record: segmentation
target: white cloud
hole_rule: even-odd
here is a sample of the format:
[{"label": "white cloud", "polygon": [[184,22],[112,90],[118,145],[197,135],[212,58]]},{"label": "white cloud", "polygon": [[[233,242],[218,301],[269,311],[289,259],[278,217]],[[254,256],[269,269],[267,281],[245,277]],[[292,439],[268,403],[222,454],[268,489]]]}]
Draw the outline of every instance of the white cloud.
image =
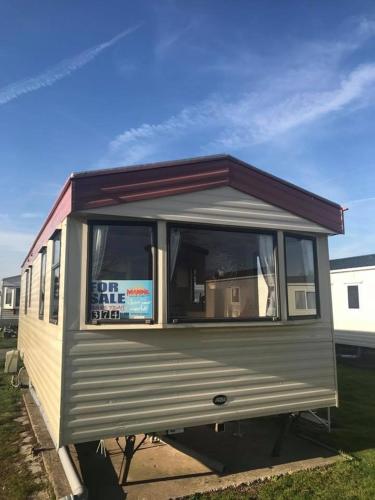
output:
[{"label": "white cloud", "polygon": [[23,95],[39,89],[45,87],[51,86],[56,82],[70,75],[75,71],[86,65],[94,59],[101,53],[116,43],[121,39],[137,30],[140,24],[123,31],[109,40],[100,44],[90,48],[71,58],[64,60],[48,69],[44,72],[34,77],[24,79],[13,83],[0,89],[0,106]]},{"label": "white cloud", "polygon": [[144,160],[152,156],[159,150],[165,150],[168,145],[184,137],[199,133],[210,138],[206,144],[201,142],[200,146],[204,151],[238,149],[252,145],[267,142],[289,131],[308,124],[326,116],[345,109],[371,93],[375,80],[375,62],[356,68],[336,81],[334,87],[326,90],[301,92],[291,95],[277,95],[276,88],[273,95],[270,88],[240,96],[237,100],[226,101],[219,96],[214,96],[196,105],[184,109],[176,115],[156,124],[144,124],[137,128],[128,129],[110,142],[108,156],[103,163],[126,162],[131,163]]}]

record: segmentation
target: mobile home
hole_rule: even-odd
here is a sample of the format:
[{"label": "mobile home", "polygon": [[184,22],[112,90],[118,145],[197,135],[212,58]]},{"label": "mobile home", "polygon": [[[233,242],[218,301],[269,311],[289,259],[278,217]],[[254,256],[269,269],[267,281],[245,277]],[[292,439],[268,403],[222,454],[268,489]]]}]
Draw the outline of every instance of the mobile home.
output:
[{"label": "mobile home", "polygon": [[[70,176],[23,263],[19,347],[32,384],[46,416],[56,446],[112,437],[153,432],[333,406],[337,405],[337,388],[331,311],[328,236],[343,232],[343,214],[340,206],[227,155],[221,155],[138,166],[77,173]],[[311,294],[303,310],[290,300],[300,290]]]},{"label": "mobile home", "polygon": [[0,294],[0,327],[18,327],[20,298],[20,275],[8,277],[2,279]]},{"label": "mobile home", "polygon": [[333,307],[334,330],[335,342],[338,344],[369,348],[375,348],[375,322],[372,315],[374,308],[375,286],[375,254],[365,255],[331,260],[330,264],[331,270],[332,303]]}]

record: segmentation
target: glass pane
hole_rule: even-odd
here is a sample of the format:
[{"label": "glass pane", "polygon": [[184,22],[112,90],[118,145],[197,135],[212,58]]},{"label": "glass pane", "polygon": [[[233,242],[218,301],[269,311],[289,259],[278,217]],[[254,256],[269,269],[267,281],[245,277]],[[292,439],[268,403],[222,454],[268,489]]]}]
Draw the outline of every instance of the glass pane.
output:
[{"label": "glass pane", "polygon": [[250,319],[266,317],[273,317],[277,315],[274,249],[274,240],[272,235],[220,229],[182,227],[172,226],[169,232],[169,319],[193,320],[226,319]]},{"label": "glass pane", "polygon": [[310,315],[317,315],[316,298],[316,287],[315,252],[313,240],[289,236],[285,236],[286,265],[286,273],[289,316]]},{"label": "glass pane", "polygon": [[153,319],[153,230],[151,226],[141,225],[93,225],[92,230],[91,278],[90,283],[91,290],[90,311],[90,320],[114,320]]},{"label": "glass pane", "polygon": [[25,299],[24,306],[24,313],[27,314],[28,302],[29,281],[29,272],[27,269],[25,272],[26,276],[25,277],[25,291],[24,295]]},{"label": "glass pane", "polygon": [[5,305],[10,306],[12,306],[13,298],[13,289],[6,288],[5,301]]},{"label": "glass pane", "polygon": [[52,270],[51,275],[52,287],[51,306],[51,310],[50,319],[56,321],[57,323],[58,319],[59,305],[59,293],[60,269],[61,268],[57,267],[56,268]]},{"label": "glass pane", "polygon": [[46,252],[44,251],[41,255],[41,268],[40,287],[40,291],[39,312],[39,318],[42,319],[44,315],[45,292],[46,267]]},{"label": "glass pane", "polygon": [[60,261],[61,245],[61,233],[59,230],[55,235],[53,239],[53,255],[52,266],[59,265]]},{"label": "glass pane", "polygon": [[358,309],[359,307],[359,294],[358,285],[351,285],[353,286],[348,286],[348,307],[351,309]]},{"label": "glass pane", "polygon": [[306,295],[305,291],[295,291],[295,305],[296,309],[306,309]]},{"label": "glass pane", "polygon": [[16,292],[15,307],[18,308],[20,303],[20,288],[16,288]]}]

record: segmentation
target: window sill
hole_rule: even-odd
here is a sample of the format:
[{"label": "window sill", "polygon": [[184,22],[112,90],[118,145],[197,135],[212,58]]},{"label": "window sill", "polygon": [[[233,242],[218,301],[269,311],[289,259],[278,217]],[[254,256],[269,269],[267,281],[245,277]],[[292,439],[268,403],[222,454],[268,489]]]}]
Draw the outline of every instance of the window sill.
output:
[{"label": "window sill", "polygon": [[233,322],[218,322],[182,323],[173,324],[169,323],[141,324],[132,323],[112,324],[108,323],[99,325],[89,324],[84,323],[80,325],[80,331],[87,331],[94,330],[97,331],[103,331],[142,330],[146,331],[159,330],[209,329],[227,329],[256,328],[271,329],[282,326],[290,326],[288,327],[307,325],[312,324],[316,325],[330,323],[327,321],[323,321],[322,318],[308,319],[285,320],[269,321]]}]

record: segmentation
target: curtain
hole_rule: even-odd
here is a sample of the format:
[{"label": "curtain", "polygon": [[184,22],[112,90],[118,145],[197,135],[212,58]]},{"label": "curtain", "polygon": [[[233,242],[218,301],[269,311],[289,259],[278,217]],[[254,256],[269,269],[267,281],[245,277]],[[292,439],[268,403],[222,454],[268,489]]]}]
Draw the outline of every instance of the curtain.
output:
[{"label": "curtain", "polygon": [[101,270],[105,253],[108,234],[109,226],[95,226],[93,232],[92,260],[92,280],[98,280],[100,275]]},{"label": "curtain", "polygon": [[273,237],[269,235],[258,235],[259,247],[259,259],[262,272],[268,288],[268,292],[266,312],[266,316],[271,317],[276,316],[276,289],[275,272],[274,249]]},{"label": "curtain", "polygon": [[303,273],[307,283],[311,281],[314,282],[314,262],[313,243],[311,240],[305,239],[300,240],[302,257]]},{"label": "curtain", "polygon": [[172,280],[175,269],[180,243],[181,238],[181,234],[179,230],[175,228],[173,228],[170,233],[170,280]]}]

